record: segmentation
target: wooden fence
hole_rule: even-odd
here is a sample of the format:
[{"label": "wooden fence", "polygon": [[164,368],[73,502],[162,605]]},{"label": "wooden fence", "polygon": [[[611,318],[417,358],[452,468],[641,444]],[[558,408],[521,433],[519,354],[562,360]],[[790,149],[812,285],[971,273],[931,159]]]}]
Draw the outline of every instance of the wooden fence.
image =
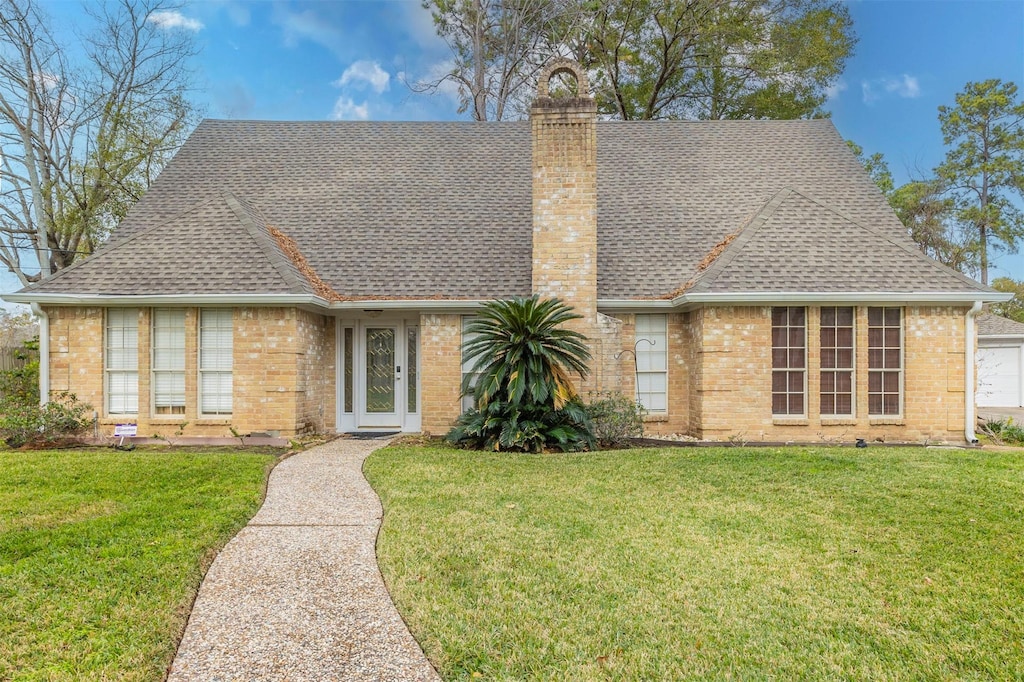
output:
[{"label": "wooden fence", "polygon": [[38,351],[27,351],[18,345],[17,347],[0,347],[0,371],[7,371],[18,368],[23,366],[32,359],[38,358]]}]

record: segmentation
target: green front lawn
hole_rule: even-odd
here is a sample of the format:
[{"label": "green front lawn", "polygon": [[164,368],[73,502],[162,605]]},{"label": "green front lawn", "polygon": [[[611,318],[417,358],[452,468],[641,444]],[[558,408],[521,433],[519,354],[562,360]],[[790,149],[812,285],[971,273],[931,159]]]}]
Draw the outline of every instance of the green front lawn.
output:
[{"label": "green front lawn", "polygon": [[35,452],[0,451],[0,679],[78,679],[161,680],[171,661],[204,569],[214,553],[248,521],[261,502],[265,477],[274,454],[246,452],[140,451],[129,453],[106,449]]},{"label": "green front lawn", "polygon": [[385,518],[377,549],[381,567],[399,609],[444,679],[554,680],[751,679],[1024,679],[1024,453],[924,449],[750,448],[636,450],[567,455],[509,455],[404,446],[379,450],[366,462],[366,474],[384,502]]}]

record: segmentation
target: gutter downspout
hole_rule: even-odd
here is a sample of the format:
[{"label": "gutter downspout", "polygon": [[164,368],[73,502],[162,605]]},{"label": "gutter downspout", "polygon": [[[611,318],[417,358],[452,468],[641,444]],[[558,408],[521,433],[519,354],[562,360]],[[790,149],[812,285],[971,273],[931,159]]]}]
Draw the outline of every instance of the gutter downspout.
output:
[{"label": "gutter downspout", "polygon": [[975,412],[975,362],[976,358],[975,339],[975,317],[982,311],[983,301],[975,301],[974,306],[966,313],[965,363],[966,372],[965,395],[965,440],[970,445],[977,445],[978,441],[975,432],[976,417]]},{"label": "gutter downspout", "polygon": [[40,405],[45,405],[49,400],[49,335],[49,318],[47,313],[42,310],[38,303],[31,303],[31,310],[39,319],[39,375]]}]

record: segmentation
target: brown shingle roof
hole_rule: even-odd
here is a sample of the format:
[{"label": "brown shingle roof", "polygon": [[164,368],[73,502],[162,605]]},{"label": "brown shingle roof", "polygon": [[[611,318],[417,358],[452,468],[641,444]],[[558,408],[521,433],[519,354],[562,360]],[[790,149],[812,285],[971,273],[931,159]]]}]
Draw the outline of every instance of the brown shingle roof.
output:
[{"label": "brown shingle roof", "polygon": [[989,313],[982,313],[977,316],[977,328],[979,336],[1019,336],[1024,337],[1024,324],[1007,318]]},{"label": "brown shingle roof", "polygon": [[[308,281],[268,235],[271,251],[260,236],[270,224],[292,239],[314,272],[342,298],[484,299],[526,294],[531,291],[532,243],[531,150],[529,123],[260,122],[207,120],[201,124],[103,249],[80,265],[28,290],[41,292],[258,293],[312,291]],[[883,198],[828,120],[809,121],[601,122],[598,126],[598,295],[604,299],[661,299],[688,282],[711,291],[982,291],[986,289],[920,256]],[[703,273],[698,268],[711,251],[784,190],[792,193],[756,230],[756,239],[735,239]]]}]

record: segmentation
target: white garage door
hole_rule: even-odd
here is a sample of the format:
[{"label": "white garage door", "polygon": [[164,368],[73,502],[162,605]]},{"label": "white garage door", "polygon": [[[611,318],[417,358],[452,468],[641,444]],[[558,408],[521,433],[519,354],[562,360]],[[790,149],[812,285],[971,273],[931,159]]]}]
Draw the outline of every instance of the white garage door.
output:
[{"label": "white garage door", "polygon": [[977,405],[983,407],[1022,407],[1021,387],[1020,346],[978,348],[978,380]]}]

